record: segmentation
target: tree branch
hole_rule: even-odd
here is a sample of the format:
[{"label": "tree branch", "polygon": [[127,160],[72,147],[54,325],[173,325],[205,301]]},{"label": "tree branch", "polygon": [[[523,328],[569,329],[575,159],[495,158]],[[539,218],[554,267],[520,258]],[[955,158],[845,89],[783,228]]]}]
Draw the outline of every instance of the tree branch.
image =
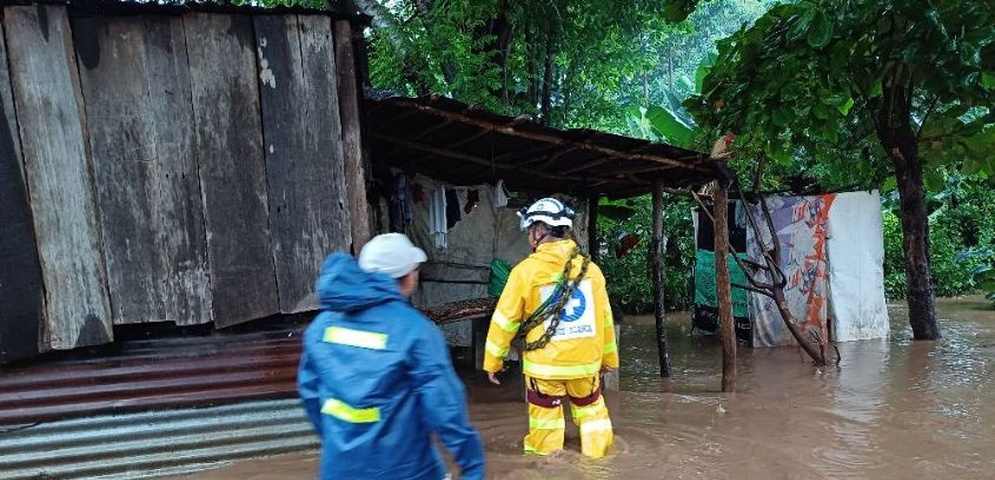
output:
[{"label": "tree branch", "polygon": [[928,119],[934,112],[938,102],[939,96],[934,96],[921,122],[917,134],[916,132],[917,141],[922,141],[922,133]]}]

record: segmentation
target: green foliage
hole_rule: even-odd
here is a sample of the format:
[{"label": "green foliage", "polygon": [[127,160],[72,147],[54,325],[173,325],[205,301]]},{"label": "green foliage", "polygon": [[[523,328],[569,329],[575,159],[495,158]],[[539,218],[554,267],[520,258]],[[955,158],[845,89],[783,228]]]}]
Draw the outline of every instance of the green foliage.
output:
[{"label": "green foliage", "polygon": [[990,301],[995,303],[995,250],[989,248],[985,249],[972,249],[963,253],[962,258],[969,258],[979,262],[971,271],[975,283],[980,290],[985,293],[985,297]]},{"label": "green foliage", "polygon": [[[719,56],[715,66],[703,82],[703,93],[686,104],[713,139],[729,130],[738,134],[738,149],[752,159],[752,152],[765,152],[781,166],[803,167],[807,164],[851,166],[829,170],[843,172],[857,167],[862,175],[878,176],[887,169],[874,121],[875,110],[883,107],[884,86],[894,79],[907,87],[912,99],[909,123],[919,139],[926,168],[949,164],[971,171],[995,172],[995,155],[990,147],[995,141],[995,116],[985,111],[966,116],[967,111],[995,103],[995,92],[989,84],[995,68],[995,21],[990,2],[959,1],[925,2],[906,0],[861,0],[845,2],[811,0],[776,7],[752,26],[719,43]],[[852,182],[860,178],[843,178],[834,183]]]},{"label": "green foliage", "polygon": [[[930,196],[929,203],[933,210],[929,217],[932,265],[937,294],[941,296],[956,296],[970,293],[980,290],[990,295],[995,294],[994,274],[995,260],[992,256],[992,250],[995,245],[995,192],[988,181],[973,177],[967,177],[955,171],[946,173],[941,171],[940,176],[945,179],[945,186],[942,191]],[[892,193],[885,203],[884,222],[885,252],[885,286],[888,297],[894,299],[905,298],[905,271],[900,218],[897,213],[897,196]]]},{"label": "green foliage", "polygon": [[[608,280],[609,296],[627,312],[644,313],[653,311],[653,296],[649,249],[652,239],[652,202],[650,197],[644,196],[620,201],[603,201],[601,209],[611,206],[625,206],[633,212],[631,216],[609,218],[604,215],[599,217],[599,229],[603,234],[603,254],[599,262]],[[665,303],[667,308],[673,310],[689,308],[693,300],[690,272],[694,256],[694,244],[690,202],[684,199],[670,199],[669,203],[665,204],[665,235],[669,236],[665,257]],[[641,239],[639,245],[629,254],[620,259],[615,256],[620,237],[627,233],[636,233]]]},{"label": "green foliage", "polygon": [[553,125],[568,126],[580,125],[617,131],[625,125],[625,113],[615,101],[623,93],[621,85],[656,63],[653,48],[665,38],[670,28],[663,19],[661,2],[646,0],[613,0],[606,2],[575,0],[552,2],[536,0],[507,1],[450,0],[445,2],[429,0],[403,0],[394,2],[371,2],[376,18],[371,35],[370,65],[372,81],[377,88],[408,95],[439,93],[501,113],[514,114],[532,114]]},{"label": "green foliage", "polygon": [[639,107],[669,104],[668,95],[676,95],[675,105],[693,90],[697,65],[715,50],[714,41],[758,17],[772,4],[772,0],[714,0],[703,5],[681,24],[669,23],[663,13],[675,2],[660,0],[571,0],[552,2],[541,0],[413,0],[383,1],[368,0],[357,2],[375,17],[369,35],[371,80],[376,89],[404,95],[444,94],[506,115],[530,114],[554,126],[591,128],[654,139],[652,132],[640,126]]},{"label": "green foliage", "polygon": [[892,299],[904,299],[906,295],[906,281],[905,264],[902,241],[902,230],[900,218],[891,211],[885,211],[883,217],[883,230],[885,254],[884,259],[884,285],[887,298]]}]

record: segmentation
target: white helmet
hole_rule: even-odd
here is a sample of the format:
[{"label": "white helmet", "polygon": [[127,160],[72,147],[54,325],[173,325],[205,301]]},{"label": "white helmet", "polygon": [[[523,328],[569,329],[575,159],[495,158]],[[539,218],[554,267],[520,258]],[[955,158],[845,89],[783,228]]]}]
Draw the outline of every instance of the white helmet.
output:
[{"label": "white helmet", "polygon": [[541,222],[551,227],[565,227],[572,228],[572,221],[575,216],[575,212],[558,200],[551,198],[543,198],[526,209],[523,209],[518,212],[520,219],[520,226],[522,230],[526,230],[532,225],[537,222]]}]

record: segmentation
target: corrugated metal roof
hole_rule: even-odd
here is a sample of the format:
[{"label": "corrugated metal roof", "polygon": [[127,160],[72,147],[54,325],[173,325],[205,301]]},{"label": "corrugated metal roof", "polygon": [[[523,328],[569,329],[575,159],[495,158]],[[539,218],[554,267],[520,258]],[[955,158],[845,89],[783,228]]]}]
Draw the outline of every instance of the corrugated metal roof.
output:
[{"label": "corrugated metal roof", "polygon": [[318,448],[318,439],[307,420],[297,398],[232,404],[217,407],[177,409],[127,414],[108,415],[48,423],[0,434],[0,478],[7,480],[34,479],[145,478],[186,473],[216,466],[232,460],[311,450]]},{"label": "corrugated metal roof", "polygon": [[266,331],[236,334],[213,333],[204,337],[182,336],[129,342],[113,347],[109,353],[52,361],[35,361],[23,366],[5,367],[0,374],[0,425],[27,424],[88,415],[184,406],[203,406],[255,399],[291,397],[296,393],[296,370],[301,351],[300,336],[303,325],[286,324],[273,327]]}]

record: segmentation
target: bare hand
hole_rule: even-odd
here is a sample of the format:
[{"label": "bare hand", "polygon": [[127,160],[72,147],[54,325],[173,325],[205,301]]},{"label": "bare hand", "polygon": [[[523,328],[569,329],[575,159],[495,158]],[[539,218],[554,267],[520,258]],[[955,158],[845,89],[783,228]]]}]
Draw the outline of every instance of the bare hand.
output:
[{"label": "bare hand", "polygon": [[498,379],[495,373],[488,372],[488,379],[492,384],[496,385],[500,385],[501,383]]},{"label": "bare hand", "polygon": [[611,373],[615,371],[616,369],[611,367],[605,366],[607,365],[602,365],[600,372],[604,374],[607,373]]}]

